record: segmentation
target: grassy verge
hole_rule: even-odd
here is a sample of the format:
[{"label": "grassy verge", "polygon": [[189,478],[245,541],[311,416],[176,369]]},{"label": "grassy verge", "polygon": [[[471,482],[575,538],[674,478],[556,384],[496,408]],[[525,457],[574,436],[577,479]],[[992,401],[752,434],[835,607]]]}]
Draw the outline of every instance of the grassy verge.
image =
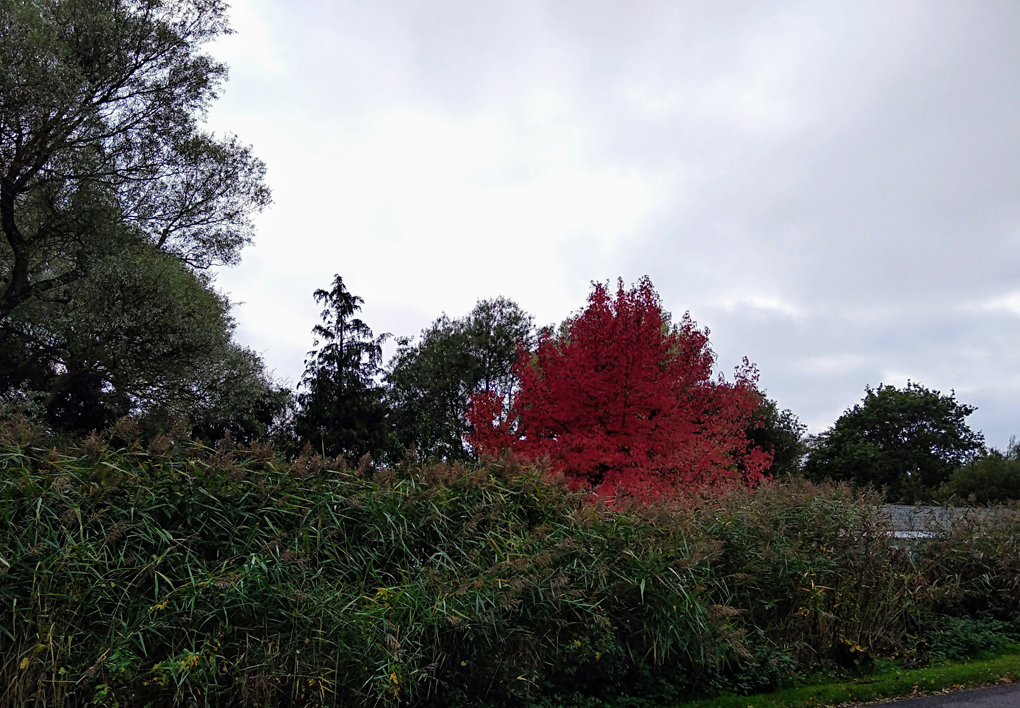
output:
[{"label": "grassy verge", "polygon": [[751,696],[725,696],[688,702],[678,708],[795,708],[837,706],[852,703],[866,703],[920,694],[936,693],[949,689],[979,686],[1020,679],[1020,646],[1013,645],[1007,653],[987,654],[968,662],[948,664],[923,669],[909,670],[894,668],[869,676],[846,681],[796,687],[776,692]]}]

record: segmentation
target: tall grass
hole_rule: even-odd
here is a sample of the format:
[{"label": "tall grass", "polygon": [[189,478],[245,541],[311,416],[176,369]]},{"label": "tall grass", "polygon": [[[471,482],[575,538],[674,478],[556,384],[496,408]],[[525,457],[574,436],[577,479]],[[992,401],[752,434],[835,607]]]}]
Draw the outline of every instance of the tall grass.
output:
[{"label": "tall grass", "polygon": [[159,436],[144,448],[127,428],[53,450],[24,426],[7,420],[0,441],[0,705],[380,705],[527,705],[555,695],[636,696],[666,703],[712,688],[747,691],[783,684],[793,672],[825,666],[854,666],[874,655],[903,650],[921,622],[937,622],[943,615],[1011,611],[1018,599],[1016,525],[942,537],[914,557],[890,550],[875,498],[846,488],[787,483],[685,504],[610,508],[551,479],[544,471],[504,458],[473,467],[412,464],[377,470],[307,455],[285,462],[265,448],[237,449],[228,440],[213,449]]}]

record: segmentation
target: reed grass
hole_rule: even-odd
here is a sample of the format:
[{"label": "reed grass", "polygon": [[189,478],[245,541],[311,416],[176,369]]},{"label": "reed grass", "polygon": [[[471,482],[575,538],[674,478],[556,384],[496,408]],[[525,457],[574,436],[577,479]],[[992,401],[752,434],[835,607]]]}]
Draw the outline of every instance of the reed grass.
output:
[{"label": "reed grass", "polygon": [[710,690],[750,692],[782,686],[817,667],[859,668],[875,657],[914,651],[916,637],[948,616],[1011,612],[1017,601],[1015,521],[1002,517],[994,527],[949,532],[913,555],[890,549],[875,497],[843,487],[792,482],[683,503],[613,507],[567,488],[544,470],[504,458],[473,466],[405,464],[384,470],[306,454],[287,462],[264,447],[236,448],[228,439],[211,448],[161,435],[143,445],[129,425],[81,441],[54,446],[22,422],[7,420],[0,427],[0,706],[528,705],[566,694],[667,704]]}]

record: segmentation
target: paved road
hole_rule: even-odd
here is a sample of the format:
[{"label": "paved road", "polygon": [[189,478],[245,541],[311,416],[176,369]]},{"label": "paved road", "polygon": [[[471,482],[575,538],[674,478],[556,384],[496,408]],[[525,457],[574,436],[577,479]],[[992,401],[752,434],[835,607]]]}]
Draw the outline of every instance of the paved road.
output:
[{"label": "paved road", "polygon": [[900,700],[882,704],[891,708],[1020,708],[1020,684],[1011,684],[996,687],[963,691],[949,694],[943,694],[926,697]]}]

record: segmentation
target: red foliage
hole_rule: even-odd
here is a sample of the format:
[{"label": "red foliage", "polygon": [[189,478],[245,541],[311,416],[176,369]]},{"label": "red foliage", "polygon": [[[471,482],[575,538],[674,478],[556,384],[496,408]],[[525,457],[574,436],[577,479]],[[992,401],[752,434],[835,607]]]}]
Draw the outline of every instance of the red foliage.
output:
[{"label": "red foliage", "polygon": [[756,484],[770,464],[770,455],[757,448],[750,449],[745,431],[761,397],[756,387],[756,370],[745,360],[733,383],[711,378],[714,356],[708,344],[708,331],[699,329],[686,314],[678,326],[671,326],[651,283],[646,277],[628,291],[620,281],[615,299],[604,285],[595,285],[584,312],[570,322],[565,335],[557,337],[546,331],[534,352],[521,348],[515,368],[521,387],[512,401],[500,401],[488,393],[473,398],[467,415],[473,427],[471,444],[483,454],[509,449],[528,459],[548,458],[554,469],[562,472],[573,486],[593,489],[609,497],[621,493],[644,498]]}]

